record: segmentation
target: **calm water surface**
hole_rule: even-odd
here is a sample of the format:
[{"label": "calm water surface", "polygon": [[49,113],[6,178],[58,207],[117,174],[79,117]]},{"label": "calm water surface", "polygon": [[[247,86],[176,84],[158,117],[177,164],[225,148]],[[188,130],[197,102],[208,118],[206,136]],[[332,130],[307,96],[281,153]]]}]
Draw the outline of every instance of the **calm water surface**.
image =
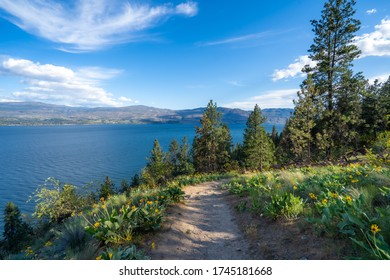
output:
[{"label": "calm water surface", "polygon": [[[172,139],[181,140],[185,135],[191,143],[195,134],[194,125],[170,124],[157,124],[155,125],[107,125],[63,126],[21,127],[0,127],[0,228],[2,227],[3,209],[8,201],[12,201],[20,208],[23,213],[32,213],[35,205],[31,202],[27,203],[29,196],[50,177],[54,177],[62,182],[82,186],[90,183],[94,186],[99,186],[106,176],[110,177],[118,188],[122,179],[130,181],[131,177],[145,166],[146,159],[153,145],[154,139],[158,139],[165,151],[166,151]],[[245,125],[229,125],[234,142],[241,142]],[[265,127],[267,131],[271,131],[272,125]],[[279,131],[283,126],[278,126]]]}]

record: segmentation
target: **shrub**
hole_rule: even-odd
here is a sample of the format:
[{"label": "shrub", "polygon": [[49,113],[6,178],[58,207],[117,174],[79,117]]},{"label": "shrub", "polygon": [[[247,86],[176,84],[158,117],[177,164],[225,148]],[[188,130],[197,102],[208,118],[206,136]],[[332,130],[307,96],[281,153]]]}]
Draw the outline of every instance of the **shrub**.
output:
[{"label": "shrub", "polygon": [[68,184],[61,185],[60,181],[50,178],[46,181],[45,185],[36,191],[31,199],[35,198],[36,205],[34,214],[33,215],[39,219],[46,218],[50,220],[51,222],[58,223],[67,218],[81,211],[85,207],[86,199],[82,196],[77,193],[77,187],[72,185]]}]

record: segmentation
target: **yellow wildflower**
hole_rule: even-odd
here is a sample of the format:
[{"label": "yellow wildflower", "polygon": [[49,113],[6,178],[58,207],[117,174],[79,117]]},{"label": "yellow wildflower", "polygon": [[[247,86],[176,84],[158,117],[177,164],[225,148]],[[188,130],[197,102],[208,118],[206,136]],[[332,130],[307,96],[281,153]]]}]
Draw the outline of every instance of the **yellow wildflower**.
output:
[{"label": "yellow wildflower", "polygon": [[338,197],[337,193],[333,192],[332,195],[333,198],[337,198]]},{"label": "yellow wildflower", "polygon": [[100,201],[104,202],[106,200],[104,199],[106,198],[102,197],[101,196]]},{"label": "yellow wildflower", "polygon": [[159,213],[159,210],[157,209],[155,209],[155,213]]},{"label": "yellow wildflower", "polygon": [[351,196],[347,195],[345,198],[345,199],[347,202],[351,202],[352,200]]},{"label": "yellow wildflower", "polygon": [[356,174],[360,176],[361,174],[360,170],[359,172],[358,170]]},{"label": "yellow wildflower", "polygon": [[100,254],[97,258],[96,256],[96,260],[101,260],[102,258],[102,256]]},{"label": "yellow wildflower", "polygon": [[155,242],[152,242],[151,244],[151,248],[154,249],[155,249]]},{"label": "yellow wildflower", "polygon": [[294,190],[297,190],[298,188],[295,184],[293,187]]},{"label": "yellow wildflower", "polygon": [[131,208],[131,210],[135,210],[136,208],[136,206],[134,204]]},{"label": "yellow wildflower", "polygon": [[33,253],[33,249],[32,251],[31,247],[27,247],[26,251],[24,252],[28,255],[32,255]]},{"label": "yellow wildflower", "polygon": [[127,236],[126,234],[126,241],[131,241],[132,240],[132,236],[128,234]]},{"label": "yellow wildflower", "polygon": [[311,199],[316,200],[317,198],[317,197],[314,193],[310,193],[309,196]]},{"label": "yellow wildflower", "polygon": [[352,180],[351,183],[356,183],[360,181],[356,179],[354,180]]},{"label": "yellow wildflower", "polygon": [[160,196],[161,199],[164,199],[164,196]]},{"label": "yellow wildflower", "polygon": [[153,204],[153,202],[151,201],[147,201],[148,206],[149,205]]},{"label": "yellow wildflower", "polygon": [[371,226],[371,230],[374,234],[380,232],[378,231],[382,231],[381,230],[377,224],[372,224]]},{"label": "yellow wildflower", "polygon": [[108,200],[111,196],[109,193],[107,196]]},{"label": "yellow wildflower", "polygon": [[327,199],[325,197],[322,201],[322,204],[325,205],[327,204]]},{"label": "yellow wildflower", "polygon": [[106,209],[106,205],[104,203],[102,206],[102,209]]},{"label": "yellow wildflower", "polygon": [[93,204],[93,207],[94,209],[98,207],[98,205],[97,204]]},{"label": "yellow wildflower", "polygon": [[51,241],[47,241],[44,246],[47,247],[49,247],[53,245]]},{"label": "yellow wildflower", "polygon": [[100,226],[100,222],[96,222],[94,225],[95,228],[98,228]]},{"label": "yellow wildflower", "polygon": [[108,255],[109,259],[112,259],[113,255],[114,254],[110,253]]}]

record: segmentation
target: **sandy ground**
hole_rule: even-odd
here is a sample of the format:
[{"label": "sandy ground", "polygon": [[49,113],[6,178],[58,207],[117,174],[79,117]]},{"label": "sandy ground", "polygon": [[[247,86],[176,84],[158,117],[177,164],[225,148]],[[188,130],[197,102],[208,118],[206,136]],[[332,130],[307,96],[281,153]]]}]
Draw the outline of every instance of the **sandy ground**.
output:
[{"label": "sandy ground", "polygon": [[186,198],[184,202],[168,208],[166,220],[161,229],[150,241],[154,243],[153,249],[148,250],[151,258],[160,260],[167,259],[193,260],[200,259],[207,260],[216,259],[220,260],[225,259],[250,259],[249,250],[249,244],[240,230],[235,217],[229,204],[226,200],[227,193],[220,189],[221,182],[211,182],[185,188]]}]

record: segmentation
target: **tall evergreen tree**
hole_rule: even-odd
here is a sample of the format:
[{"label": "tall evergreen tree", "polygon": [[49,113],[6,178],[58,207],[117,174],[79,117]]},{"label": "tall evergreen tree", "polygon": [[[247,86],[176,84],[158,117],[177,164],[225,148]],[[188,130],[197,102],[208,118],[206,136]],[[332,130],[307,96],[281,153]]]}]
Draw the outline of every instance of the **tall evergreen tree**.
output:
[{"label": "tall evergreen tree", "polygon": [[297,92],[298,99],[294,101],[295,108],[294,113],[290,120],[288,130],[289,128],[289,135],[291,142],[291,152],[297,161],[310,162],[312,157],[312,151],[314,139],[313,135],[317,117],[319,113],[320,106],[319,105],[318,94],[310,74],[309,74],[307,79],[301,84],[301,91]]},{"label": "tall evergreen tree", "polygon": [[192,174],[194,170],[190,155],[190,147],[186,136],[184,136],[181,143],[178,156],[179,163],[178,168],[178,175],[187,175]]},{"label": "tall evergreen tree", "polygon": [[320,20],[312,20],[311,22],[315,36],[314,41],[309,50],[311,59],[318,64],[313,68],[307,67],[305,71],[311,73],[315,84],[321,98],[324,109],[321,117],[321,121],[318,125],[318,131],[317,135],[318,147],[324,149],[326,157],[331,158],[336,141],[336,135],[337,128],[336,124],[337,120],[335,109],[336,98],[345,81],[342,77],[351,69],[353,60],[359,56],[360,52],[356,45],[352,44],[356,33],[360,27],[360,21],[353,18],[355,11],[354,7],[356,0],[329,0],[325,3]]},{"label": "tall evergreen tree", "polygon": [[274,161],[274,146],[270,138],[265,131],[263,124],[265,122],[266,118],[262,116],[261,110],[257,104],[256,104],[247,121],[246,126],[244,133],[243,150],[245,157],[245,163],[246,167],[252,170],[261,170],[268,168]]},{"label": "tall evergreen tree", "polygon": [[100,192],[99,193],[99,197],[102,198],[102,197],[106,199],[109,195],[111,195],[115,193],[114,186],[115,186],[111,179],[110,180],[109,176],[106,176],[105,180],[103,184],[101,184]]},{"label": "tall evergreen tree", "polygon": [[341,84],[336,96],[335,115],[337,121],[335,125],[336,129],[335,135],[336,147],[338,149],[337,154],[340,157],[345,157],[349,149],[355,152],[358,148],[358,131],[362,122],[361,113],[362,113],[361,98],[365,89],[366,82],[361,74],[352,75],[352,71],[347,70],[341,78]]},{"label": "tall evergreen tree", "polygon": [[153,147],[151,151],[151,157],[147,158],[147,162],[146,166],[143,171],[142,176],[142,180],[147,184],[153,187],[161,184],[165,182],[169,176],[169,169],[166,163],[165,154],[162,149],[157,139],[155,139],[154,142]]},{"label": "tall evergreen tree", "polygon": [[228,162],[230,155],[229,147],[230,131],[223,124],[221,118],[221,113],[217,111],[217,106],[211,99],[206,108],[200,121],[202,126],[195,128],[196,134],[193,143],[193,150],[192,148],[194,166],[196,171],[201,172],[208,173],[220,171],[223,171],[225,167],[225,163]]},{"label": "tall evergreen tree", "polygon": [[30,235],[32,234],[32,229],[22,220],[21,213],[18,207],[12,202],[8,202],[4,210],[4,223],[3,242],[5,249],[8,253],[17,253],[21,250],[28,240]]}]

